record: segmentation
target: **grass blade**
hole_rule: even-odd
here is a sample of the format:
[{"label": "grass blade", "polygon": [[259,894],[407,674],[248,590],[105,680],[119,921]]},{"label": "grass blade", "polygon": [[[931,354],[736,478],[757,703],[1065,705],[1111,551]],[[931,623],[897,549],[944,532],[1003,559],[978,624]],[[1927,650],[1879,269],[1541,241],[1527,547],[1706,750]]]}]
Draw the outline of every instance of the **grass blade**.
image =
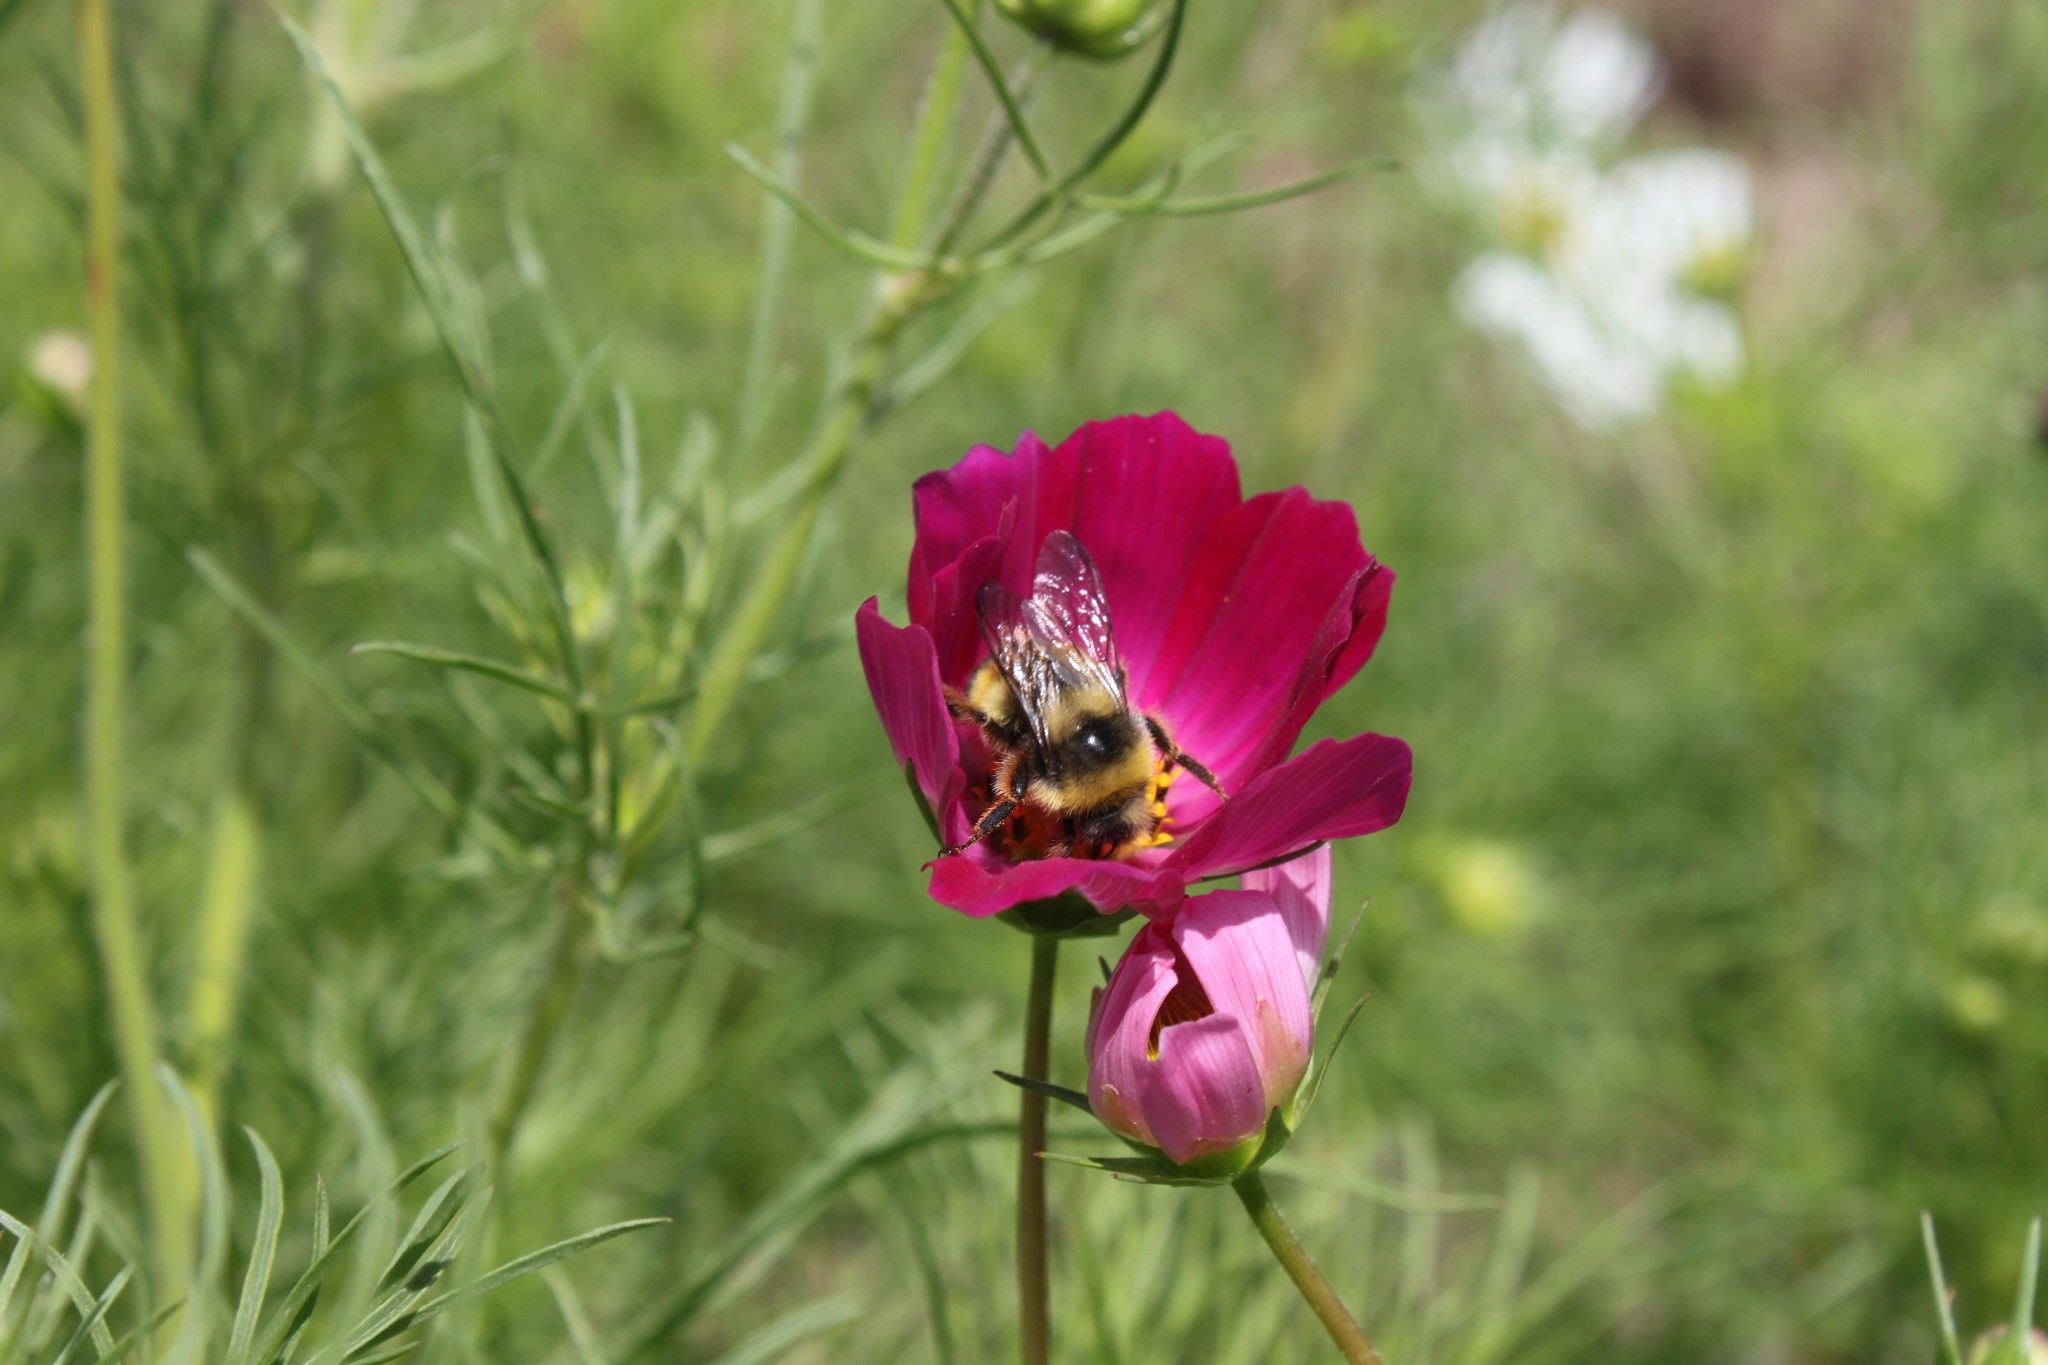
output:
[{"label": "grass blade", "polygon": [[[68,1295],[81,1318],[94,1318],[97,1300],[61,1252],[38,1237],[34,1230],[0,1210],[0,1226],[27,1243],[34,1243],[57,1285]],[[113,1349],[113,1339],[103,1322],[94,1320],[91,1327],[91,1335],[97,1350],[103,1355]]]},{"label": "grass blade", "polygon": [[[2020,1278],[2010,1328],[2010,1340],[2020,1343],[2028,1342],[2033,1325],[2034,1311],[2040,1268],[2043,1229],[2042,1220],[2037,1217],[2029,1225]],[[2021,1355],[2029,1355],[2029,1351],[2022,1345]]]},{"label": "grass blade", "polygon": [[[93,1132],[118,1083],[109,1081],[96,1093],[68,1134],[38,1220],[39,1226],[52,1230],[52,1236],[62,1236],[63,1212],[76,1185]],[[32,1238],[19,1239],[0,1276],[0,1349],[11,1344],[18,1326],[10,1308],[32,1254]]]},{"label": "grass blade", "polygon": [[594,1229],[524,1255],[495,1269],[477,1280],[423,1304],[411,1318],[412,1324],[424,1321],[458,1304],[483,1296],[517,1279],[536,1272],[597,1245],[632,1232],[669,1223],[671,1219],[656,1217],[623,1221]]},{"label": "grass blade", "polygon": [[[253,1128],[243,1128],[256,1157],[260,1174],[260,1201],[256,1229],[228,1345],[228,1365],[244,1365],[249,1359],[262,1308],[268,1293],[283,1217],[282,1179],[274,1155]],[[324,1202],[324,1189],[319,1198]]]},{"label": "grass blade", "polygon": [[[83,1321],[47,1365],[66,1365],[78,1347],[99,1329],[104,1334],[102,1324],[107,1314],[132,1277],[133,1267],[123,1267],[97,1301],[91,1313]],[[96,1357],[103,1358],[111,1349],[110,1341],[106,1346],[96,1346]]]}]

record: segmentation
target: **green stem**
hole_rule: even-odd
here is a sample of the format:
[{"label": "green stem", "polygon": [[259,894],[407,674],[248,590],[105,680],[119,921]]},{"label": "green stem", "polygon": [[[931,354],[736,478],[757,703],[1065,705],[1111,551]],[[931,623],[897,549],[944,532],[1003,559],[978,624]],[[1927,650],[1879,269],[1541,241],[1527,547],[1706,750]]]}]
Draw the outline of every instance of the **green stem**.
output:
[{"label": "green stem", "polygon": [[1269,1193],[1258,1170],[1254,1169],[1237,1178],[1232,1185],[1251,1219],[1281,1265],[1325,1327],[1347,1362],[1353,1365],[1381,1365],[1381,1357],[1287,1225]]},{"label": "green stem", "polygon": [[[761,276],[756,296],[747,359],[741,390],[739,429],[742,441],[751,443],[765,414],[776,329],[785,292],[793,212],[779,201],[768,204],[762,239]],[[781,183],[796,183],[804,130],[809,118],[820,39],[823,0],[799,0],[793,23],[792,51],[778,114],[775,172]]]},{"label": "green stem", "polygon": [[[993,185],[994,179],[1015,139],[1014,125],[999,112],[993,119],[973,157],[958,192],[934,238],[932,250],[935,256],[948,256]],[[1040,79],[1056,52],[1049,44],[1037,45],[1009,81],[1020,108],[1027,108]]]},{"label": "green stem", "polygon": [[86,531],[89,589],[85,732],[88,840],[94,901],[94,929],[147,1201],[156,1299],[167,1303],[182,1292],[191,1262],[190,1177],[159,1082],[157,1024],[125,844],[123,816],[125,686],[127,659],[120,369],[120,148],[110,0],[79,0],[79,26],[87,163],[86,303],[94,358],[86,468]]},{"label": "green stem", "polygon": [[[184,1024],[192,1092],[212,1131],[220,1132],[225,1090],[231,1072],[250,942],[257,912],[262,866],[258,756],[267,726],[274,653],[260,632],[244,620],[233,625],[240,686],[227,695],[225,785],[216,802],[196,929],[194,962],[188,984]],[[240,526],[241,578],[246,582],[268,584],[274,580],[272,552],[261,505],[238,495],[230,499],[229,514]]]},{"label": "green stem", "polygon": [[[1017,1269],[1022,1357],[1024,1365],[1044,1365],[1049,1356],[1048,1275],[1044,1147],[1046,1143],[1047,1096],[1033,1089],[1020,1091],[1019,1153],[1017,1189]],[[1033,935],[1022,1074],[1028,1080],[1049,1081],[1049,1037],[1059,939],[1053,935]]]},{"label": "green stem", "polygon": [[192,1093],[211,1130],[220,1131],[224,1087],[229,1073],[249,938],[253,923],[260,848],[254,809],[246,786],[234,780],[216,803],[198,920],[195,955],[186,1007],[187,1053],[192,1069]]},{"label": "green stem", "polygon": [[[796,583],[828,495],[877,403],[895,340],[918,314],[946,293],[953,281],[930,271],[882,271],[871,280],[869,315],[811,441],[796,463],[802,477],[792,509],[759,562],[725,630],[714,643],[704,665],[684,752],[689,761],[700,761],[721,731],[743,687],[746,672],[764,645]],[[939,137],[933,127],[951,121],[953,100],[927,97],[912,132],[912,157],[899,202],[925,203],[936,159],[925,155]],[[945,68],[955,59],[950,44],[940,51],[933,81],[942,85]]]},{"label": "green stem", "polygon": [[[891,224],[890,243],[904,249],[915,247],[929,214],[931,193],[946,145],[969,56],[969,43],[963,30],[956,25],[948,29],[922,96],[910,154]],[[981,4],[977,0],[973,7],[975,20],[979,19]]]},{"label": "green stem", "polygon": [[542,978],[513,1050],[500,1077],[488,1122],[486,1165],[495,1177],[511,1148],[561,1024],[581,982],[587,956],[590,920],[573,880],[564,877]]},{"label": "green stem", "polygon": [[760,561],[724,632],[717,639],[704,666],[685,754],[692,762],[699,761],[720,734],[752,662],[763,647],[795,585],[829,493],[871,411],[887,369],[890,350],[904,327],[935,295],[936,281],[922,273],[879,278],[871,316],[817,433],[798,462],[802,477],[793,508]]}]

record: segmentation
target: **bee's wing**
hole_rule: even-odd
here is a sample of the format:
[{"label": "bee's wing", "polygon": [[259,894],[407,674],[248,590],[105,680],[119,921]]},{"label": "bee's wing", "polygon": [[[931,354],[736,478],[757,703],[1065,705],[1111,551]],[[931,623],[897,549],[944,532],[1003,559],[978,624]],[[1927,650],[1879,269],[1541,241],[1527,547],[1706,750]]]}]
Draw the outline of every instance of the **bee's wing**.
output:
[{"label": "bee's wing", "polygon": [[1065,529],[1052,532],[1041,546],[1028,610],[1035,632],[1044,643],[1077,653],[1095,681],[1111,690],[1121,704],[1124,699],[1123,674],[1111,625],[1109,608],[1097,566],[1081,542]]},{"label": "bee's wing", "polygon": [[983,632],[992,656],[1010,684],[1036,739],[1043,746],[1050,742],[1044,717],[1057,695],[1079,691],[1106,691],[1123,704],[1124,685],[1099,574],[1084,547],[1066,531],[1051,534],[1040,552],[1032,595],[1024,598],[995,582],[982,586],[976,600]]}]

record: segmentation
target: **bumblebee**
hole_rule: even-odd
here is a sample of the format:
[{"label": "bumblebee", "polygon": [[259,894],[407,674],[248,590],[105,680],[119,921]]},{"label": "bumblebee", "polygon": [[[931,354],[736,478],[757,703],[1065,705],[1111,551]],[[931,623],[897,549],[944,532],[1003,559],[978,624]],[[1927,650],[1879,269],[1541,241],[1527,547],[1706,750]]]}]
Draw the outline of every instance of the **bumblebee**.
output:
[{"label": "bumblebee", "polygon": [[979,623],[990,653],[962,689],[947,688],[947,704],[955,717],[978,726],[992,755],[988,802],[966,840],[941,850],[942,855],[961,852],[1021,816],[1044,828],[1039,843],[1045,856],[1113,858],[1163,841],[1164,785],[1180,769],[1229,799],[1209,769],[1177,747],[1162,721],[1131,706],[1097,566],[1077,538],[1063,530],[1051,533],[1040,548],[1031,593],[1022,597],[994,581],[977,593]]}]

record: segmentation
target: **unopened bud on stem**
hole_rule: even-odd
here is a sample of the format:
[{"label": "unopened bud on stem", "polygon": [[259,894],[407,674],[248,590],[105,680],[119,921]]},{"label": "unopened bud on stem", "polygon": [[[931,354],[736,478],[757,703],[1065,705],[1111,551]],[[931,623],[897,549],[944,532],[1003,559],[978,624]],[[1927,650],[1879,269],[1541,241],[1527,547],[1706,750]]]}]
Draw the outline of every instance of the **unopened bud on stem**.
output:
[{"label": "unopened bud on stem", "polygon": [[997,6],[1006,15],[1062,49],[1099,60],[1113,60],[1139,48],[1156,25],[1157,0],[996,0]]}]

